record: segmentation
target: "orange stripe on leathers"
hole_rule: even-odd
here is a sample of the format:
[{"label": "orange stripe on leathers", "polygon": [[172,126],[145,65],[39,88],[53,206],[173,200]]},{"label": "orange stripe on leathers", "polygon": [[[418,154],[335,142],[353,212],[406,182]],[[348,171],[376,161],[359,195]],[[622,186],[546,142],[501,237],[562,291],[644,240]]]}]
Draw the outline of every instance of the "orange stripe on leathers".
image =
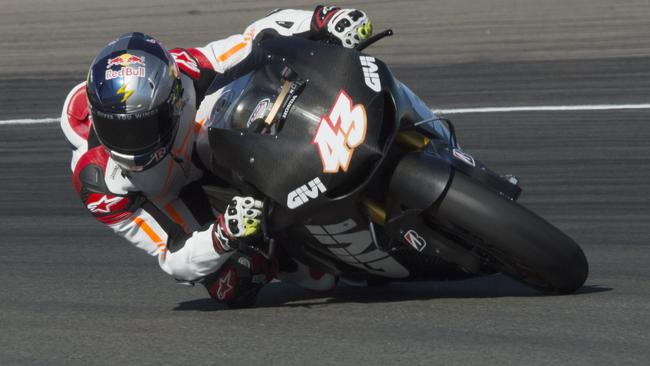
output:
[{"label": "orange stripe on leathers", "polygon": [[232,56],[247,45],[247,42],[242,42],[235,45],[231,48],[219,56],[218,59],[221,62],[223,62]]},{"label": "orange stripe on leathers", "polygon": [[135,217],[133,220],[136,225],[142,230],[143,230],[148,237],[152,240],[157,247],[163,251],[166,251],[166,246],[152,228],[147,224],[145,220],[139,217]]},{"label": "orange stripe on leathers", "polygon": [[249,31],[244,35],[244,41],[237,44],[232,47],[217,58],[219,62],[222,62],[226,60],[232,56],[237,52],[246,46],[253,37],[255,30],[253,29]]},{"label": "orange stripe on leathers", "polygon": [[202,119],[202,120],[195,122],[194,129],[195,134],[198,134],[201,128],[202,128],[206,121],[206,119]]},{"label": "orange stripe on leathers", "polygon": [[[165,182],[162,191],[154,198],[154,202],[160,200],[168,194],[169,190],[170,178],[173,170],[174,162],[173,158],[169,160],[168,165],[167,173],[164,182]],[[172,153],[177,156],[182,156],[189,160],[189,155],[185,153],[186,146],[189,138],[190,134],[193,130],[192,128],[188,127],[182,140],[181,146],[177,149],[172,149]]]},{"label": "orange stripe on leathers", "polygon": [[174,159],[172,158],[170,159],[169,159],[167,172],[163,189],[162,190],[153,200],[153,201],[157,201],[161,199],[168,193],[169,189],[169,179],[171,176],[173,169],[174,163]]},{"label": "orange stripe on leathers", "polygon": [[[203,119],[194,123],[193,128],[189,128],[187,129],[183,138],[181,146],[177,149],[172,150],[174,154],[182,157],[189,161],[189,153],[187,150],[187,146],[190,134],[193,131],[196,136],[199,133],[201,128],[205,123],[207,119]],[[165,210],[173,220],[176,223],[181,226],[187,234],[189,231],[189,227],[175,208],[170,203],[165,206]],[[172,172],[174,162],[172,158],[169,163],[164,187],[161,193],[155,199],[161,199],[169,192],[169,179]]]},{"label": "orange stripe on leathers", "polygon": [[189,233],[189,228],[187,224],[183,219],[176,209],[175,209],[171,203],[170,203],[165,206],[165,210],[176,224],[180,225],[185,233]]}]

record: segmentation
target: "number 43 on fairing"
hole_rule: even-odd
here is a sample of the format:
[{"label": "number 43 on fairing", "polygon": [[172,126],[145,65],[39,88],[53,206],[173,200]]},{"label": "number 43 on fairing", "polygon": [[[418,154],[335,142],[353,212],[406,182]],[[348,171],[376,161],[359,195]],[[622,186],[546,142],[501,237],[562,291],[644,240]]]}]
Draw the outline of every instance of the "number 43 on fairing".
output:
[{"label": "number 43 on fairing", "polygon": [[317,145],[322,161],[324,173],[338,173],[341,168],[345,173],[348,168],[355,148],[364,142],[366,134],[367,120],[365,107],[361,104],[353,105],[352,100],[344,90],[340,90],[335,102],[330,111],[329,116],[322,117],[312,143]]}]

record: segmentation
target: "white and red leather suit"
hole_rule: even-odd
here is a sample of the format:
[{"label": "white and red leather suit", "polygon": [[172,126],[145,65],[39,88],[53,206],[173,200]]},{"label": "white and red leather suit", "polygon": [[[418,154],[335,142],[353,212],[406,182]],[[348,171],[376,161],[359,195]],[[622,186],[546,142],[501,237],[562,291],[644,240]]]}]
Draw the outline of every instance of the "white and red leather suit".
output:
[{"label": "white and red leather suit", "polygon": [[[194,281],[216,272],[232,254],[216,251],[212,236],[215,214],[199,181],[205,173],[201,166],[208,166],[209,153],[206,123],[212,106],[202,106],[203,101],[217,102],[212,98],[206,98],[206,90],[215,78],[235,71],[250,57],[256,38],[263,34],[286,36],[295,35],[310,37],[321,31],[331,12],[328,8],[319,7],[316,11],[286,10],[276,11],[249,26],[243,34],[210,43],[203,48],[177,48],[170,50],[181,72],[184,105],[179,128],[170,153],[154,167],[141,172],[128,172],[121,170],[95,136],[89,114],[85,83],[81,83],[72,89],[65,101],[61,118],[61,127],[73,150],[71,164],[73,185],[89,212],[99,221],[137,247],[156,257],[161,268],[177,280]],[[299,271],[279,277],[314,290],[326,290],[335,286],[334,276],[317,274],[300,264]]]}]

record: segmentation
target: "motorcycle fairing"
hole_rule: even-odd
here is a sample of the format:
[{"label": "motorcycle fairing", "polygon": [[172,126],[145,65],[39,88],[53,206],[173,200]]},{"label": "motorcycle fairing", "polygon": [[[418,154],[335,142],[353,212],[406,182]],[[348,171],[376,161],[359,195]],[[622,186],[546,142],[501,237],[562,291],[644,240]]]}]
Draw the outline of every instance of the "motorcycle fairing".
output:
[{"label": "motorcycle fairing", "polygon": [[[393,102],[390,93],[385,90],[396,87],[394,79],[382,61],[376,60],[383,90],[377,93],[366,86],[358,52],[292,37],[279,37],[263,42],[262,47],[270,56],[271,63],[254,72],[244,80],[235,81],[245,84],[241,92],[226,106],[221,106],[222,112],[214,112],[216,122],[220,117],[226,121],[211,125],[209,130],[210,144],[214,153],[213,170],[229,169],[235,178],[253,186],[266,196],[281,204],[286,206],[288,194],[318,177],[327,191],[295,209],[299,213],[309,212],[332,200],[342,199],[362,189],[384,156],[388,145],[397,130],[394,114],[388,115],[384,113]],[[364,105],[367,118],[367,126],[364,142],[355,148],[347,170],[336,173],[325,173],[318,148],[312,141],[322,117],[326,116],[341,91],[349,95],[354,104]],[[249,110],[262,98],[277,98],[280,82],[280,74],[285,67],[289,67],[306,85],[289,109],[284,122],[277,134],[258,134],[244,128],[251,113],[238,113],[237,110]]]}]

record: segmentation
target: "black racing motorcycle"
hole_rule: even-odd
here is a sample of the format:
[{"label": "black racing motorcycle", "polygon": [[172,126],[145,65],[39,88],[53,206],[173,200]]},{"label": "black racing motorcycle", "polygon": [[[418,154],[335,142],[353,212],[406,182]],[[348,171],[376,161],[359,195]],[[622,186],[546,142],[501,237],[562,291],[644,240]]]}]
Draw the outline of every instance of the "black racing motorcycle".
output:
[{"label": "black racing motorcycle", "polygon": [[270,253],[280,245],[285,252],[307,264],[349,280],[376,284],[396,280],[454,280],[497,273],[504,273],[526,284],[550,293],[572,293],[582,286],[588,274],[588,263],[582,250],[574,241],[554,226],[516,202],[521,190],[513,176],[502,176],[493,172],[459,147],[452,123],[431,113],[417,97],[395,78],[383,62],[360,51],[392,32],[388,30],[364,42],[356,49],[348,49],[294,37],[277,37],[262,41],[258,46],[265,62],[252,72],[220,89],[221,96],[211,111],[209,138],[214,157],[209,168],[215,175],[225,179],[223,186],[217,185],[207,188],[215,207],[224,207],[235,192],[265,198],[264,230]]}]

